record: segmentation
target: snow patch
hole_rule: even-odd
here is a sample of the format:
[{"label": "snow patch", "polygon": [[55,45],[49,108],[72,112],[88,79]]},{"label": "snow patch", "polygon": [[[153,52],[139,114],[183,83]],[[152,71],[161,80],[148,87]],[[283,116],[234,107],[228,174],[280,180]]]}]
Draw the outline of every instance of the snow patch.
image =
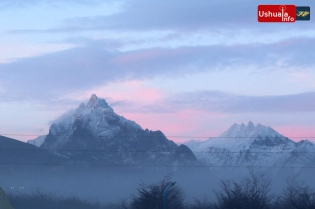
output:
[{"label": "snow patch", "polygon": [[27,143],[30,144],[37,146],[35,147],[40,147],[43,143],[45,141],[46,135],[42,135],[44,136],[40,136],[32,140],[28,140]]}]

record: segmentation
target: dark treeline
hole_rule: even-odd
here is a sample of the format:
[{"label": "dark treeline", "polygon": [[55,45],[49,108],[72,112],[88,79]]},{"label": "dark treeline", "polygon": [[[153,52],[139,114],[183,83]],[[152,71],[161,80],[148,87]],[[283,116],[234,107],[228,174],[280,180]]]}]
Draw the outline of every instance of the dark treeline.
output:
[{"label": "dark treeline", "polygon": [[[213,191],[216,197],[212,200],[206,198],[200,199],[196,198],[193,203],[186,203],[184,192],[179,185],[171,181],[171,175],[165,176],[161,181],[154,184],[148,184],[140,183],[134,194],[130,198],[115,204],[111,203],[104,204],[97,201],[85,200],[75,197],[62,197],[49,193],[44,193],[40,191],[36,191],[30,194],[9,194],[8,196],[15,209],[107,209],[163,209],[165,205],[169,209],[315,209],[315,190],[297,179],[297,177],[293,177],[287,180],[287,184],[281,194],[273,194],[270,188],[272,182],[270,178],[263,175],[256,175],[250,169],[249,176],[237,182],[235,181],[222,180],[220,183],[221,190]],[[164,194],[167,189],[168,191],[164,202]]]}]

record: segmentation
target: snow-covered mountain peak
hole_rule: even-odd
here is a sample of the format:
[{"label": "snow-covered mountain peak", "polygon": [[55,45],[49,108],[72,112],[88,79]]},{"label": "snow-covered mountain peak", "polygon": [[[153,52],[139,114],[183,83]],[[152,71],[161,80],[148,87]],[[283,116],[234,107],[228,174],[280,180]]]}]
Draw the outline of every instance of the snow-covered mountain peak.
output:
[{"label": "snow-covered mountain peak", "polygon": [[80,113],[81,112],[87,108],[85,104],[82,102],[78,108],[77,107],[76,113]]},{"label": "snow-covered mountain peak", "polygon": [[251,130],[255,129],[255,125],[250,121],[249,121],[246,127],[247,130]]},{"label": "snow-covered mountain peak", "polygon": [[246,126],[242,123],[241,125],[234,123],[230,128],[219,136],[220,137],[233,137],[237,136],[239,132],[243,132],[245,130]]},{"label": "snow-covered mountain peak", "polygon": [[104,100],[106,99],[101,99],[96,96],[96,94],[92,94],[92,95],[88,103],[87,104],[87,108],[91,108],[89,109],[100,107],[105,108],[109,108],[109,107],[106,101]]},{"label": "snow-covered mountain peak", "polygon": [[284,137],[284,136],[280,134],[270,127],[259,124],[258,124],[255,126],[250,120],[246,126],[242,123],[243,124],[238,124],[234,123],[230,128],[219,136],[219,138],[257,138],[258,136],[263,137]]},{"label": "snow-covered mountain peak", "polygon": [[297,143],[299,146],[315,146],[314,143],[313,143],[310,141],[306,139],[304,140],[302,140]]},{"label": "snow-covered mountain peak", "polygon": [[228,130],[223,133],[218,137],[213,138],[209,138],[208,140],[201,142],[196,145],[192,147],[188,144],[192,150],[199,152],[203,152],[208,150],[209,148],[213,147],[222,149],[226,149],[232,152],[239,152],[243,150],[252,149],[260,149],[261,147],[265,147],[262,149],[269,149],[272,147],[276,147],[293,146],[294,142],[277,132],[273,129],[271,127],[258,124],[255,126],[250,120],[247,125],[241,124],[233,124]]},{"label": "snow-covered mountain peak", "polygon": [[54,142],[44,143],[47,141],[46,138],[42,145],[45,147],[59,148],[70,141],[72,136],[76,133],[81,131],[85,134],[87,134],[91,137],[95,137],[108,138],[116,136],[120,134],[123,135],[134,134],[134,132],[141,131],[143,130],[141,126],[133,121],[127,119],[122,116],[116,114],[112,108],[108,105],[105,99],[99,98],[93,93],[87,105],[81,103],[77,109],[73,112],[71,111],[60,118],[54,122],[51,126],[49,130],[49,135],[55,137]]},{"label": "snow-covered mountain peak", "polygon": [[79,107],[80,108],[85,108],[87,106],[82,102]]},{"label": "snow-covered mountain peak", "polygon": [[87,106],[90,107],[97,105],[99,98],[95,95],[97,94],[92,94],[88,103]]},{"label": "snow-covered mountain peak", "polygon": [[[176,163],[196,163],[196,159],[193,153],[187,148],[191,153],[183,152],[183,146],[179,148],[173,141],[167,139],[164,134],[160,131],[143,130],[141,126],[135,122],[127,119],[115,113],[113,109],[106,103],[105,99],[98,98],[94,93],[87,104],[81,103],[79,107],[74,111],[70,111],[52,124],[49,130],[49,134],[41,141],[38,139],[28,142],[44,149],[50,150],[77,162],[92,163],[99,162],[111,164],[128,164],[132,165],[143,164],[160,165]],[[74,151],[76,150],[96,150],[88,153]],[[99,152],[99,150],[109,150],[114,152]],[[64,153],[63,150],[71,150]],[[165,150],[171,150],[167,153]]]},{"label": "snow-covered mountain peak", "polygon": [[105,100],[105,99],[96,97],[96,94],[93,94],[90,99],[86,106],[83,102],[82,102],[78,108],[76,110],[74,115],[72,115],[76,118],[81,118],[87,115],[100,115],[106,112],[106,113],[110,113],[114,114],[114,110],[109,106]]},{"label": "snow-covered mountain peak", "polygon": [[302,140],[297,143],[279,133],[270,127],[260,124],[254,125],[250,120],[247,125],[241,124],[234,124],[226,131],[218,137],[208,139],[208,140],[196,143],[194,142],[186,143],[187,146],[192,149],[196,156],[202,161],[210,165],[247,165],[288,166],[299,165],[303,163],[309,162],[314,159],[315,153],[315,144],[307,140]]}]

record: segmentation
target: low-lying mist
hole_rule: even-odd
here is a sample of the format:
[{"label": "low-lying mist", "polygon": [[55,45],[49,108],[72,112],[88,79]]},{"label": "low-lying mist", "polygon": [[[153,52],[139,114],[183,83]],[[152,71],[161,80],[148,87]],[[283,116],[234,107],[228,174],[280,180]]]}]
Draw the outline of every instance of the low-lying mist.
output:
[{"label": "low-lying mist", "polygon": [[[212,170],[206,167],[183,167],[169,169],[154,167],[143,168],[123,167],[98,167],[86,168],[73,166],[71,169],[45,169],[39,168],[30,170],[28,169],[15,167],[8,169],[0,173],[0,185],[6,193],[10,194],[12,199],[20,202],[27,201],[29,197],[34,201],[40,197],[44,198],[48,198],[47,202],[51,196],[56,200],[63,202],[70,198],[71,200],[82,201],[82,204],[94,204],[94,209],[98,203],[100,208],[107,204],[106,208],[110,208],[108,203],[112,203],[111,207],[121,207],[121,202],[130,203],[132,197],[136,195],[140,185],[149,185],[157,183],[166,176],[170,175],[172,181],[176,181],[176,185],[180,188],[183,193],[185,204],[194,204],[196,200],[214,202],[217,198],[214,191],[219,191],[222,189],[221,180],[228,180],[238,182],[250,176],[250,170],[258,176],[263,176],[271,179],[270,187],[271,193],[280,194],[286,186],[286,181],[291,177],[295,176],[295,171],[291,169],[272,172],[267,170],[263,171],[252,168],[227,168],[219,170]],[[304,172],[304,175],[300,175],[299,179],[304,181],[310,186],[314,186],[315,184],[310,175]],[[38,197],[33,198],[34,191]],[[22,206],[15,209],[23,208]]]}]

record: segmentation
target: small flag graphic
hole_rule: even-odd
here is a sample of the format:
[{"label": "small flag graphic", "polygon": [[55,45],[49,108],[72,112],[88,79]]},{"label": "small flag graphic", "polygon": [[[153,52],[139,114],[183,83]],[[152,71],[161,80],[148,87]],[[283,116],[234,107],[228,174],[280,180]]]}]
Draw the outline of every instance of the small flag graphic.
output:
[{"label": "small flag graphic", "polygon": [[296,20],[299,21],[305,20],[308,21],[310,20],[310,7],[308,6],[296,6]]}]

